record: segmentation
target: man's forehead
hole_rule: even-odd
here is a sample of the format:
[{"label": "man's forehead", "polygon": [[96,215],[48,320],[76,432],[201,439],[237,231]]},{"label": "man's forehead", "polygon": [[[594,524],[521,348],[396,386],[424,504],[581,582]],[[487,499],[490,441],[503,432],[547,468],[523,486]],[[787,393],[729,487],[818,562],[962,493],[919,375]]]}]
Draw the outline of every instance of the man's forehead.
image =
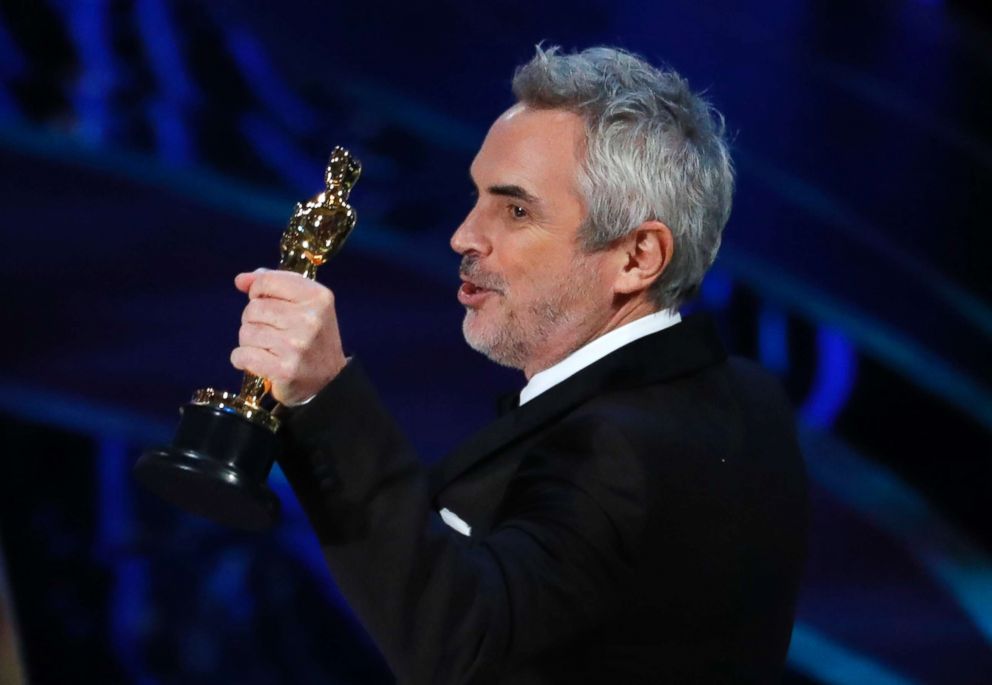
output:
[{"label": "man's forehead", "polygon": [[584,123],[578,115],[562,110],[537,109],[516,104],[499,117],[489,131],[469,170],[469,174],[478,191],[488,196],[511,197],[523,202],[546,219],[554,218],[577,224],[584,219],[585,203],[578,181],[584,145]]},{"label": "man's forehead", "polygon": [[576,114],[567,110],[535,108],[519,103],[507,110],[497,118],[490,128],[470,168],[470,173],[474,178],[481,167],[500,166],[504,172],[510,167],[537,172],[544,166],[546,171],[564,171],[578,163],[584,137],[583,120]]}]

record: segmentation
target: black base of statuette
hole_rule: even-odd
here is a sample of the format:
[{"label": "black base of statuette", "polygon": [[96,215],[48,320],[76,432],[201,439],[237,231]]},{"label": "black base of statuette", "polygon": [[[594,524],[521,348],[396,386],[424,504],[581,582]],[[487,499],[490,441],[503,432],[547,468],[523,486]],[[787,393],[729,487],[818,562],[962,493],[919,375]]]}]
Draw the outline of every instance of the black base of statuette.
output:
[{"label": "black base of statuette", "polygon": [[145,451],[134,467],[134,476],[145,488],[187,512],[202,516],[223,525],[251,531],[265,531],[277,522],[279,515],[279,501],[265,483],[278,451],[279,441],[272,431],[241,416],[208,405],[188,404],[181,409],[181,419],[172,445]]}]

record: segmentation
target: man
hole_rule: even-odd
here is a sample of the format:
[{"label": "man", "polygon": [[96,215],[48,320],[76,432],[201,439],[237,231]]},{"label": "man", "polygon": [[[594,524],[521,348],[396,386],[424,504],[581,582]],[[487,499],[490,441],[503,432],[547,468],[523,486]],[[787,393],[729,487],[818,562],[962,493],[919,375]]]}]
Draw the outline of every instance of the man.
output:
[{"label": "man", "polygon": [[709,320],[698,316],[681,320],[676,308],[695,292],[715,256],[730,209],[733,179],[721,118],[673,72],[660,72],[629,53],[600,47],[571,55],[540,49],[513,79],[518,103],[495,121],[470,169],[479,197],[450,243],[463,258],[458,299],[467,308],[463,331],[469,344],[499,363],[522,369],[528,380],[518,404],[427,473],[380,402],[356,360],[344,357],[329,289],[292,274],[261,271],[237,276],[236,285],[250,297],[232,364],[271,379],[274,396],[286,405],[284,469],[320,539],[331,573],[402,683],[754,683],[774,681],[782,668],[790,635],[805,535],[805,484],[789,406],[778,384],[750,363],[727,357]]}]

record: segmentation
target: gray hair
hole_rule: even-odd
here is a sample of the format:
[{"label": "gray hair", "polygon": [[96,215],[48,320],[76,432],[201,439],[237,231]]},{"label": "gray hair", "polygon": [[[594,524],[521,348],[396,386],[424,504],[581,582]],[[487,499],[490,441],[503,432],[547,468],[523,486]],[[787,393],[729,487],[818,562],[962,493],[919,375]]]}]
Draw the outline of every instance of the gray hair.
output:
[{"label": "gray hair", "polygon": [[589,213],[580,233],[585,250],[601,250],[648,220],[659,220],[671,229],[675,246],[671,261],[648,292],[658,309],[673,308],[695,295],[720,246],[722,231],[730,215],[734,182],[723,117],[705,99],[690,90],[687,81],[672,70],[658,70],[637,56],[619,49],[598,47],[571,54],[561,54],[556,46],[546,50],[538,46],[533,60],[518,68],[513,79],[513,93],[520,103],[534,108],[571,110],[584,118],[586,131],[584,159],[578,180]]}]

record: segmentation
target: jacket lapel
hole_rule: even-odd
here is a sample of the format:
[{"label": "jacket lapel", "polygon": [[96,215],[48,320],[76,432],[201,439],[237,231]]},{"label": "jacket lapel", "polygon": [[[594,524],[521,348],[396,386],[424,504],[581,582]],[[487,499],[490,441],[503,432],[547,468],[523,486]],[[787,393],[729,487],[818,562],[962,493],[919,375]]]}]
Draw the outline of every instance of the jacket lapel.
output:
[{"label": "jacket lapel", "polygon": [[435,496],[454,479],[491,455],[534,432],[593,396],[609,391],[632,388],[663,382],[696,371],[724,360],[726,353],[712,320],[702,313],[686,317],[681,323],[630,343],[576,373],[523,406],[512,409],[468,439],[434,467],[431,476],[431,497]]}]

